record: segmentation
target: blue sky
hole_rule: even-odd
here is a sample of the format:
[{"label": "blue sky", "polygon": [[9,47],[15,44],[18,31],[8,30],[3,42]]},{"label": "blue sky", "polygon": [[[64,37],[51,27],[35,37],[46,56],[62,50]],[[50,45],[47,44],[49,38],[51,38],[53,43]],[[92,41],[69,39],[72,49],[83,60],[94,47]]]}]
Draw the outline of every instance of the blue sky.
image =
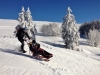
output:
[{"label": "blue sky", "polygon": [[0,0],[0,19],[17,19],[18,17],[18,13],[22,12],[21,11],[22,6],[24,6],[24,7],[26,11],[28,6],[29,7],[32,14],[33,20],[38,21],[43,21],[58,22],[62,22],[64,16],[66,15],[67,11],[67,7],[70,6],[70,8],[71,8],[73,12],[72,13],[75,17],[76,22],[78,23],[91,22],[93,20],[100,20],[100,0]]}]

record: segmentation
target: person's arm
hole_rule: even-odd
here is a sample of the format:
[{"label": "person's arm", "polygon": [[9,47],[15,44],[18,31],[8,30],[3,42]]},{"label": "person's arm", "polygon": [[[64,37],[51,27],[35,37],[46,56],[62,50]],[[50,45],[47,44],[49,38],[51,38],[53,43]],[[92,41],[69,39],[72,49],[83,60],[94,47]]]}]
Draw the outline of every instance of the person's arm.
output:
[{"label": "person's arm", "polygon": [[16,35],[16,37],[18,37],[20,33],[20,29],[18,29]]},{"label": "person's arm", "polygon": [[28,34],[27,32],[26,35],[28,38],[29,40],[30,38]]}]

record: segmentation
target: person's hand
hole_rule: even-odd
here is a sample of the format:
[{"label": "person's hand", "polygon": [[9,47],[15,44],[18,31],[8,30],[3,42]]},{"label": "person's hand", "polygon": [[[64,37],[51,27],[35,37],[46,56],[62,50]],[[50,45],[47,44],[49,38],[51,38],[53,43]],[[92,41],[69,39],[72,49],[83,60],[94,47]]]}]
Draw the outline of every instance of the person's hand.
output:
[{"label": "person's hand", "polygon": [[29,42],[32,42],[32,39],[29,39]]}]

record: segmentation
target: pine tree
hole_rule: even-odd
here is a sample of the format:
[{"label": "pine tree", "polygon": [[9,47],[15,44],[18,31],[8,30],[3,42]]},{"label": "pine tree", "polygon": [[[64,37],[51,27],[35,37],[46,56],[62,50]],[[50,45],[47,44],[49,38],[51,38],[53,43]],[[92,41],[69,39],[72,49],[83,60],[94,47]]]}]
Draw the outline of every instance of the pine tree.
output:
[{"label": "pine tree", "polygon": [[78,45],[79,34],[78,29],[75,24],[76,24],[76,22],[73,14],[71,14],[72,10],[71,11],[70,7],[68,7],[68,11],[67,15],[63,18],[62,29],[62,37],[66,46],[66,48],[74,50],[74,48],[75,50]]},{"label": "pine tree", "polygon": [[25,22],[26,24],[25,19],[25,11],[23,5],[22,8],[21,13],[19,13],[18,22],[19,20],[19,26],[22,28],[26,27],[25,26]]},{"label": "pine tree", "polygon": [[16,36],[17,30],[20,28],[24,28],[25,26],[25,22],[26,24],[25,19],[25,11],[23,6],[22,5],[22,9],[20,13],[19,12],[19,17],[18,18],[19,24],[15,27],[14,36]]},{"label": "pine tree", "polygon": [[32,20],[33,22],[31,14],[29,7],[28,7],[25,15],[26,25],[26,27],[28,31],[29,36],[34,40],[35,40],[35,36],[33,23]]},{"label": "pine tree", "polygon": [[19,12],[18,22],[19,20],[19,25],[18,25],[14,28],[16,29],[14,33],[16,33],[19,27],[20,28],[26,28],[28,33],[32,40],[35,40],[35,36],[33,23],[32,20],[33,22],[31,14],[29,7],[28,8],[26,12],[25,11],[23,6],[20,14]]}]

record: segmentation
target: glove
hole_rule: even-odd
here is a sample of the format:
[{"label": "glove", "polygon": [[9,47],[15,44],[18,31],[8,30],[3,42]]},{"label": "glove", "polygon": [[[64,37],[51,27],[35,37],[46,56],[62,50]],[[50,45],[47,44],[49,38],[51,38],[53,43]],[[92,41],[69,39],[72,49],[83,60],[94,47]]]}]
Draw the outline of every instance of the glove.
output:
[{"label": "glove", "polygon": [[32,44],[32,42],[29,42],[29,44]]}]

